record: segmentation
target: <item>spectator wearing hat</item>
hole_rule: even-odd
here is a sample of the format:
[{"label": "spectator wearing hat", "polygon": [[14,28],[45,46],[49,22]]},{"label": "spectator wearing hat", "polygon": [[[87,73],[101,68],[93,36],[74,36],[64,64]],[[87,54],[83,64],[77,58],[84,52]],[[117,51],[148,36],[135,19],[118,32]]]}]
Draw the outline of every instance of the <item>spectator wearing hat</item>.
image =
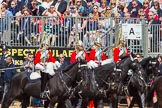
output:
[{"label": "spectator wearing hat", "polygon": [[56,60],[52,55],[52,54],[48,47],[49,43],[48,45],[48,41],[45,40],[45,42],[44,40],[42,44],[41,42],[40,48],[36,53],[34,60],[35,69],[38,70],[42,71],[41,72],[41,92],[40,97],[42,98],[46,98],[46,92],[45,90],[46,86],[47,81],[48,83],[49,76],[53,76],[55,74],[54,69],[58,69],[60,67],[60,63],[57,61]]},{"label": "spectator wearing hat", "polygon": [[89,61],[89,57],[85,50],[84,49],[83,44],[81,40],[80,40],[76,43],[75,48],[75,50],[73,51],[71,56],[70,61],[71,64],[75,62],[80,59],[84,60]]},{"label": "spectator wearing hat", "polygon": [[2,101],[3,102],[5,94],[6,94],[9,89],[11,82],[12,77],[16,74],[16,69],[14,68],[15,66],[12,61],[13,58],[10,56],[9,55],[6,59],[6,64],[5,68],[12,68],[14,69],[9,69],[5,70],[3,77],[4,77],[4,91]]},{"label": "spectator wearing hat", "polygon": [[0,68],[5,68],[6,66],[6,59],[8,56],[8,45],[7,47],[4,43],[2,46],[2,56],[0,58]]}]

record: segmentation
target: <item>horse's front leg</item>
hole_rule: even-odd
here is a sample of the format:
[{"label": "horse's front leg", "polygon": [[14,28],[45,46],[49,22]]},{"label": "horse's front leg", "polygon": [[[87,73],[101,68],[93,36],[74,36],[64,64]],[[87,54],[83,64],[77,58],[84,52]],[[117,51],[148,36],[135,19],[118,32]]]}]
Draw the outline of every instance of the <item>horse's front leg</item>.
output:
[{"label": "horse's front leg", "polygon": [[145,94],[143,92],[141,96],[140,96],[142,104],[142,107],[145,108]]},{"label": "horse's front leg", "polygon": [[54,108],[56,103],[58,99],[57,95],[56,97],[53,97],[51,98],[49,108]]},{"label": "horse's front leg", "polygon": [[47,99],[44,104],[44,108],[48,108],[49,104],[50,104],[50,100],[48,99]]},{"label": "horse's front leg", "polygon": [[82,101],[81,108],[87,108],[89,101],[89,99],[82,99]]},{"label": "horse's front leg", "polygon": [[102,99],[98,99],[96,100],[95,98],[94,103],[94,108],[104,108],[103,101]]},{"label": "horse's front leg", "polygon": [[60,100],[58,103],[57,108],[67,108],[69,107],[66,107],[65,102],[65,100]]},{"label": "horse's front leg", "polygon": [[145,97],[144,93],[140,94],[142,93],[138,93],[139,100],[137,97],[137,103],[138,101],[139,108],[144,108],[145,104]]},{"label": "horse's front leg", "polygon": [[133,97],[131,101],[129,106],[127,107],[129,108],[133,108],[133,107],[135,103],[135,98]]},{"label": "horse's front leg", "polygon": [[118,96],[115,92],[111,97],[111,102],[112,108],[118,108]]},{"label": "horse's front leg", "polygon": [[22,106],[21,108],[26,108],[29,106],[30,102],[30,96],[29,96],[25,98],[24,98],[21,103],[21,107]]}]

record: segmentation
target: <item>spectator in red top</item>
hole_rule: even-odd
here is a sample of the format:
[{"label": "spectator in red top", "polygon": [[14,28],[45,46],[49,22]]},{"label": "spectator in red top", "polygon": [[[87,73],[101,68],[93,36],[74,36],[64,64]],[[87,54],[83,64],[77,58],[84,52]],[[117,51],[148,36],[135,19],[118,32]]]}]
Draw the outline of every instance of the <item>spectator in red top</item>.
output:
[{"label": "spectator in red top", "polygon": [[116,63],[120,61],[123,57],[128,56],[129,56],[129,52],[127,48],[125,46],[125,40],[120,40],[118,47],[117,47],[113,50],[114,58],[114,62]]},{"label": "spectator in red top", "polygon": [[71,56],[70,63],[74,63],[75,62],[79,59],[83,59],[84,60],[89,61],[89,57],[85,50],[84,50],[82,41],[80,39],[76,44],[75,50],[73,51]]},{"label": "spectator in red top", "polygon": [[44,92],[46,85],[46,84],[48,81],[48,77],[49,75],[52,76],[55,74],[54,69],[58,69],[60,67],[60,63],[57,61],[56,60],[52,55],[51,51],[48,48],[48,42],[46,41],[42,43],[40,47],[40,50],[37,51],[34,61],[35,69],[40,70],[41,72],[41,92],[40,97],[42,98],[46,98],[45,91]]}]

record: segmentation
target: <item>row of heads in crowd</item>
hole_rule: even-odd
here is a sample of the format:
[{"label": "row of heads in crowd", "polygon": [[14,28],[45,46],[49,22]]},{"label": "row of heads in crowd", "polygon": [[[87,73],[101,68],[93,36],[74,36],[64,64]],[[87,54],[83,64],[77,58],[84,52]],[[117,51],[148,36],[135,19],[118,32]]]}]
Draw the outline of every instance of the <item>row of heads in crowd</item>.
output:
[{"label": "row of heads in crowd", "polygon": [[[76,10],[79,15],[83,15],[85,11],[84,7],[82,5],[84,4],[81,2],[85,2],[87,6],[91,6],[93,11],[94,12],[98,12],[102,13],[109,12],[107,13],[112,12],[109,10],[113,10],[116,6],[118,12],[125,11],[126,14],[128,11],[127,6],[128,6],[127,2],[126,2],[119,0],[110,0],[109,6],[107,3],[107,0],[101,0],[101,3],[98,3],[97,0],[66,0],[68,3],[68,5],[73,4],[73,6],[67,6],[67,8],[65,12],[66,14],[75,12]],[[157,10],[160,9],[160,3],[156,0],[142,0],[143,2],[143,7],[141,7],[139,14],[141,15],[145,15],[144,9],[147,7],[151,8],[154,13],[157,13]],[[28,15],[32,15],[32,9],[36,8],[38,8],[37,5],[39,5],[39,2],[43,3],[44,2],[51,3],[54,1],[50,0],[41,0],[43,1],[37,0],[31,0],[31,6],[29,7],[26,6],[22,7],[21,12],[22,13],[27,16]],[[2,5],[2,9],[1,7],[2,14],[4,13],[3,10],[5,10],[9,8],[14,8],[13,6],[17,7],[16,6],[17,0],[12,0],[10,4],[12,5],[8,7],[9,3],[3,2]],[[43,7],[46,9],[50,12],[53,11],[51,12],[55,11],[56,6],[52,4],[48,7]],[[140,0],[132,0],[132,10],[133,8],[133,7],[137,7]],[[153,1],[153,5],[151,6],[148,4],[152,1]],[[12,12],[14,10],[10,9],[8,9]],[[63,0],[59,0],[57,1],[61,1]],[[29,9],[30,7],[31,9]],[[73,2],[75,3],[72,3]],[[155,8],[152,8],[153,7]],[[15,16],[15,13],[14,14]]]}]

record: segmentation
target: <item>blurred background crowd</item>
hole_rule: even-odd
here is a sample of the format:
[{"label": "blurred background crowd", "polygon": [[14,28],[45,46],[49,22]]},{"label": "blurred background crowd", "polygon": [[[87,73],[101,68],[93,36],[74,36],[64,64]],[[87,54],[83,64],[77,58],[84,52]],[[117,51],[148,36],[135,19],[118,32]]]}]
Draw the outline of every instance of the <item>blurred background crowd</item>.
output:
[{"label": "blurred background crowd", "polygon": [[77,16],[75,15],[84,16],[88,16],[92,13],[95,18],[102,16],[105,17],[109,17],[113,14],[117,15],[117,13],[120,17],[124,17],[129,15],[135,18],[144,16],[142,17],[148,18],[148,14],[150,10],[151,11],[156,15],[156,19],[162,17],[162,1],[160,0],[1,0],[1,7],[0,11],[1,13],[1,17],[8,16],[56,16]]},{"label": "blurred background crowd", "polygon": [[[39,45],[41,39],[45,38],[44,36],[48,35],[48,39],[51,46],[63,46],[72,47],[75,37],[77,33],[82,41],[83,40],[85,46],[92,42],[88,42],[86,37],[90,34],[91,35],[96,35],[96,31],[100,31],[98,32],[102,33],[97,35],[102,35],[107,31],[110,26],[110,22],[106,21],[109,17],[118,19],[118,22],[123,23],[138,23],[138,21],[130,20],[128,19],[133,18],[142,18],[140,19],[146,18],[147,24],[161,24],[162,20],[162,0],[0,0],[1,4],[0,13],[1,20],[0,21],[0,42],[12,42],[17,45],[26,45],[30,46],[35,45]],[[103,38],[103,45],[106,45],[107,43],[106,39]],[[92,41],[95,39],[90,39],[88,40]]]}]

